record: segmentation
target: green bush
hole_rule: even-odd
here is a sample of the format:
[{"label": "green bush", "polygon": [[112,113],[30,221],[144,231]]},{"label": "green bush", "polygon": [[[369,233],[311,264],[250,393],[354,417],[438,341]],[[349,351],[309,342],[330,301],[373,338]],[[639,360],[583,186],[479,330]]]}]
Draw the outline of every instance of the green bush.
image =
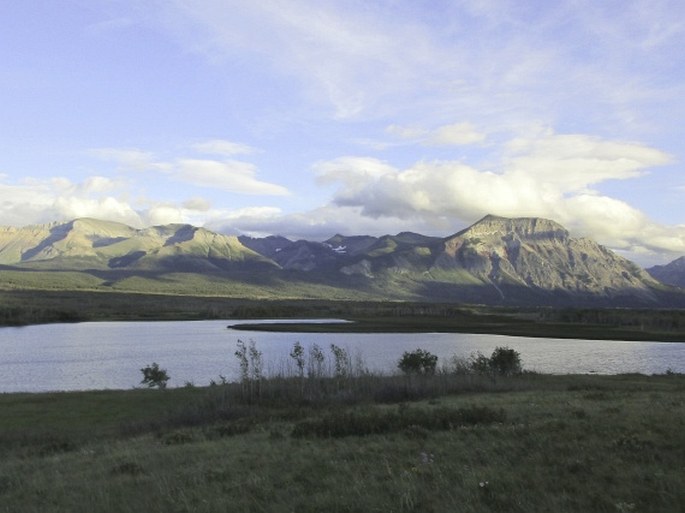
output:
[{"label": "green bush", "polygon": [[412,374],[431,375],[435,374],[438,357],[427,351],[419,348],[411,352],[404,352],[398,363],[398,367],[404,374]]},{"label": "green bush", "polygon": [[520,374],[522,370],[520,355],[517,351],[507,347],[496,347],[489,358],[479,352],[471,357],[470,366],[473,371],[479,374],[488,374],[494,376],[508,376]]}]

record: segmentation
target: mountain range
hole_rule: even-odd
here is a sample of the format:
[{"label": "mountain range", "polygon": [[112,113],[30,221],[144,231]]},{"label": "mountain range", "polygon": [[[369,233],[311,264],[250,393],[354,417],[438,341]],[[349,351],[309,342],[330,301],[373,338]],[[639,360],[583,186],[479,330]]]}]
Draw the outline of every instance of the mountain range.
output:
[{"label": "mountain range", "polygon": [[[471,226],[448,237],[432,237],[410,232],[378,237],[336,235],[323,242],[288,239],[277,235],[261,238],[225,235],[189,225],[175,224],[138,229],[120,223],[84,218],[68,222],[24,227],[0,227],[0,287],[70,287],[70,281],[84,288],[256,297],[361,298],[436,301],[510,305],[671,306],[685,305],[685,291],[658,281],[682,286],[683,282],[663,278],[673,270],[652,268],[649,273],[588,238],[573,238],[565,228],[554,221],[538,218],[508,218],[487,216]],[[670,264],[675,270],[685,268],[685,258]]]}]

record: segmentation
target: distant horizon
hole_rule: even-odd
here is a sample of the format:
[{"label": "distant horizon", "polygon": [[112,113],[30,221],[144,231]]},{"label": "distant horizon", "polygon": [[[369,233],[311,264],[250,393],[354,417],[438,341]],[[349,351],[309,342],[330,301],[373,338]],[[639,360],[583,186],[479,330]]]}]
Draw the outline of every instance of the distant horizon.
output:
[{"label": "distant horizon", "polygon": [[222,233],[265,233],[315,241],[336,233],[387,234],[408,231],[437,236],[467,228],[488,213],[505,217],[537,217],[555,220],[577,237],[587,237],[642,265],[663,264],[685,255],[685,126],[685,24],[685,3],[674,0],[651,4],[638,0],[620,2],[511,0],[410,2],[312,1],[195,0],[164,2],[70,0],[66,2],[5,2],[0,13],[7,22],[0,36],[0,96],[0,224],[19,227],[84,217],[120,222],[137,227],[182,223]]}]

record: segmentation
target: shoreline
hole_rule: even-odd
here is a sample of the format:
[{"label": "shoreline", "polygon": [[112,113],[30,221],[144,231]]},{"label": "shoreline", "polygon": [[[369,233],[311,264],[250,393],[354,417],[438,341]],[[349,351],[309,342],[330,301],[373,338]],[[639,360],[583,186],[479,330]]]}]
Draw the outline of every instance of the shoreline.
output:
[{"label": "shoreline", "polygon": [[[534,337],[667,342],[685,342],[685,309],[616,308],[521,306],[491,306],[454,303],[399,302],[391,301],[352,301],[309,299],[267,299],[169,295],[111,292],[0,290],[0,327],[14,327],[55,323],[119,321],[255,320],[236,329],[246,330],[348,333],[428,333],[433,332],[487,334]],[[332,325],[324,323],[308,324],[288,322],[264,325],[262,319],[343,319],[355,322]]]},{"label": "shoreline", "polygon": [[393,318],[379,319],[343,319],[348,322],[337,323],[317,322],[275,322],[263,323],[258,320],[229,326],[231,329],[242,331],[253,331],[295,333],[352,333],[363,334],[386,333],[449,333],[480,334],[540,338],[627,341],[632,342],[650,342],[681,343],[685,342],[685,334],[645,332],[600,326],[579,325],[577,324],[513,323],[506,325],[475,324],[468,326],[451,324],[443,319],[420,318],[412,319],[397,319]]}]

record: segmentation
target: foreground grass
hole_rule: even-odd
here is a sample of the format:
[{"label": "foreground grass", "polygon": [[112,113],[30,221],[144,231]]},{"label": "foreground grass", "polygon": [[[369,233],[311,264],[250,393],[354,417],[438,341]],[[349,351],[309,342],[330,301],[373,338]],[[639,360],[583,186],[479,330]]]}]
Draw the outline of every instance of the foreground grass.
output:
[{"label": "foreground grass", "polygon": [[307,395],[297,379],[265,382],[257,398],[237,384],[204,388],[51,394],[0,394],[0,512],[105,512],[325,511],[602,512],[672,512],[685,510],[685,377],[681,375],[653,376],[523,376],[493,381],[475,376],[439,376],[434,378],[366,377],[343,383],[330,379],[320,381],[322,396]]}]

